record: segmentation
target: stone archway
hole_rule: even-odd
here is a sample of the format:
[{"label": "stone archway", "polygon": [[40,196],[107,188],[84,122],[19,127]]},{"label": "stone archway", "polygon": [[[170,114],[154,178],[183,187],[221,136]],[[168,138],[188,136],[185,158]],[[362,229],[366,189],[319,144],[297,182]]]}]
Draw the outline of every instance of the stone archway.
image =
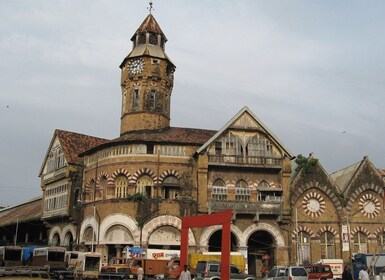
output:
[{"label": "stone archway", "polygon": [[275,262],[275,258],[276,248],[274,237],[268,232],[264,230],[259,230],[252,233],[249,237],[247,245],[248,247],[248,272],[253,275],[259,278],[264,277],[266,272],[270,270]]}]

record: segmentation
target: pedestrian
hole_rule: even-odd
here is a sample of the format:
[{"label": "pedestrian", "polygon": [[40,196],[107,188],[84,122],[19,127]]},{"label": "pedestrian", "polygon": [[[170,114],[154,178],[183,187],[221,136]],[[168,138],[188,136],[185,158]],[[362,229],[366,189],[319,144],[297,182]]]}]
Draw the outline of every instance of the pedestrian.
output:
[{"label": "pedestrian", "polygon": [[186,265],[184,265],[184,269],[181,273],[180,276],[180,280],[191,280],[191,274],[189,270],[188,271],[188,266]]},{"label": "pedestrian", "polygon": [[369,276],[367,270],[367,266],[365,265],[363,265],[362,268],[359,273],[359,280],[369,280]]},{"label": "pedestrian", "polygon": [[143,280],[144,275],[144,271],[142,267],[141,266],[140,264],[139,267],[137,270],[137,279],[139,280]]},{"label": "pedestrian", "polygon": [[353,280],[351,271],[350,266],[349,264],[346,264],[344,268],[344,270],[342,274],[342,280]]}]

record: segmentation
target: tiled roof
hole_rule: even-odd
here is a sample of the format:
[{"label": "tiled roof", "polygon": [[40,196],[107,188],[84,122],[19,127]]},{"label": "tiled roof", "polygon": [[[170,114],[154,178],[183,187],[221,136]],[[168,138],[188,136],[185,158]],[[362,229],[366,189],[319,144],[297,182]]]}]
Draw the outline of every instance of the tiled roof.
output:
[{"label": "tiled roof", "polygon": [[5,208],[0,210],[0,226],[4,226],[12,224],[16,224],[16,222],[24,222],[40,220],[41,216],[42,208],[42,198],[38,197],[27,202],[17,205]]},{"label": "tiled roof", "polygon": [[64,155],[68,163],[76,163],[78,155],[92,148],[108,142],[109,140],[86,135],[68,131],[60,130],[55,130],[55,134],[59,139]]},{"label": "tiled roof", "polygon": [[135,131],[125,134],[118,138],[111,140],[111,142],[132,141],[136,141],[171,143],[175,143],[195,145],[202,145],[208,141],[216,132],[212,130],[198,129],[187,128],[169,127],[169,128],[158,130]]},{"label": "tiled roof", "polygon": [[[200,146],[207,142],[217,131],[212,130],[198,129],[187,128],[169,127],[164,129],[158,130],[148,130],[132,131],[125,134],[118,138],[112,140],[104,144],[103,146],[108,146],[117,145],[121,143],[144,143],[148,142],[152,143],[175,144],[193,145]],[[94,149],[90,149],[90,150],[83,154],[86,154]]]},{"label": "tiled roof", "polygon": [[[161,29],[159,25],[152,14],[149,14],[145,19],[137,30],[136,33],[151,32],[158,34],[159,34],[165,37],[165,36]],[[135,38],[135,35],[134,36]]]},{"label": "tiled roof", "polygon": [[344,191],[348,185],[350,181],[353,177],[359,167],[361,163],[362,162],[359,162],[350,166],[330,174],[330,176],[335,183],[339,188],[342,191]]}]

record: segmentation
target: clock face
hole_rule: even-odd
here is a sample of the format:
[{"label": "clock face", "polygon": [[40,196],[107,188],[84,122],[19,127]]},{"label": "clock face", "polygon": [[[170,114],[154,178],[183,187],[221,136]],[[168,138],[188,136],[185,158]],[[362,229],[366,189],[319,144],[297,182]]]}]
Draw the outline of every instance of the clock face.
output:
[{"label": "clock face", "polygon": [[305,194],[302,201],[302,207],[306,214],[313,218],[318,217],[324,212],[325,208],[325,201],[322,195],[317,192],[310,192],[306,194]]},{"label": "clock face", "polygon": [[367,201],[365,205],[363,207],[364,211],[371,214],[372,213],[374,213],[376,208],[374,202],[372,201]]},{"label": "clock face", "polygon": [[144,62],[142,58],[138,59],[136,59],[130,62],[129,66],[129,72],[132,74],[140,74],[142,71],[144,66]]},{"label": "clock face", "polygon": [[315,213],[319,211],[320,209],[320,203],[318,199],[314,198],[310,198],[307,203],[307,206],[308,210]]},{"label": "clock face", "polygon": [[373,218],[377,216],[380,212],[380,208],[381,208],[380,202],[374,195],[370,193],[365,193],[367,194],[362,195],[359,201],[359,206],[361,211],[365,216],[369,218]]}]

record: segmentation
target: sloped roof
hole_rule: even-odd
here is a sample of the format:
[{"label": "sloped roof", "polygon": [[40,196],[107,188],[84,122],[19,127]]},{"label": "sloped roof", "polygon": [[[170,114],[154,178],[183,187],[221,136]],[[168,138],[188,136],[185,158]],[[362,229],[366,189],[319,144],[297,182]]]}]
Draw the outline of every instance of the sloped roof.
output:
[{"label": "sloped roof", "polygon": [[385,169],[377,169],[379,173],[382,177],[385,177]]},{"label": "sloped roof", "polygon": [[331,174],[329,175],[342,192],[344,191],[353,177],[356,173],[358,169],[361,164],[361,160],[360,162],[354,164]]},{"label": "sloped roof", "polygon": [[160,26],[157,22],[152,14],[149,14],[144,20],[137,30],[136,32],[131,39],[132,40],[134,39],[136,34],[139,33],[147,32],[151,32],[162,35],[165,39],[167,41],[166,37],[162,30],[161,30]]},{"label": "sloped roof", "polygon": [[244,106],[234,117],[223,126],[221,130],[220,130],[214,135],[202,146],[198,149],[197,153],[201,153],[204,150],[211,144],[226,130],[241,116],[245,113],[247,113],[257,122],[261,129],[262,130],[269,136],[270,136],[270,139],[286,153],[288,157],[292,158],[291,152],[284,146],[278,138],[278,137],[274,135],[262,121],[257,118],[257,116],[252,113],[250,109],[246,106]]},{"label": "sloped roof", "polygon": [[16,224],[17,220],[20,224],[21,222],[36,221],[40,220],[42,211],[42,197],[38,197],[23,203],[5,208],[0,210],[0,226],[4,226],[12,224]]},{"label": "sloped roof", "polygon": [[[107,142],[100,146],[103,147],[117,145],[123,143],[145,143],[147,142],[168,144],[194,145],[199,146],[203,144],[214,135],[216,131],[211,130],[188,128],[173,127],[169,127],[164,129],[158,130],[147,130],[131,131],[125,134],[120,137]],[[95,149],[90,149],[81,155],[85,155],[93,151]]]},{"label": "sloped roof", "polygon": [[63,130],[56,129],[53,136],[44,160],[39,174],[42,174],[43,169],[49,153],[56,138],[58,138],[67,163],[72,164],[76,164],[78,155],[82,153],[87,150],[100,145],[109,141],[109,140],[92,136]]}]

